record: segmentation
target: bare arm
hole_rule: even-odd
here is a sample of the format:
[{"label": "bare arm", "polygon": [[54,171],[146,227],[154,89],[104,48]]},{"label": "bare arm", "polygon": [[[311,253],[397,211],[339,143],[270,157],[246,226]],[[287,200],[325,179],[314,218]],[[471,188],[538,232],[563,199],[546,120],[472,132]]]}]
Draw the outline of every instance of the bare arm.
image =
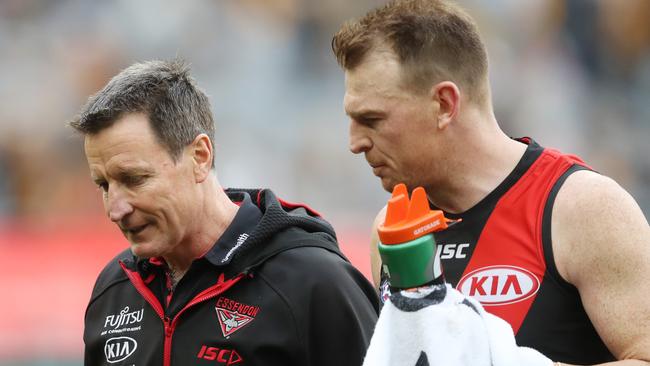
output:
[{"label": "bare arm", "polygon": [[650,227],[638,205],[628,193],[611,179],[590,171],[581,171],[573,174],[568,178],[558,193],[552,214],[552,229],[553,249],[556,265],[561,276],[578,289],[586,311],[596,330],[614,356],[621,361],[613,362],[606,365],[650,365]]}]

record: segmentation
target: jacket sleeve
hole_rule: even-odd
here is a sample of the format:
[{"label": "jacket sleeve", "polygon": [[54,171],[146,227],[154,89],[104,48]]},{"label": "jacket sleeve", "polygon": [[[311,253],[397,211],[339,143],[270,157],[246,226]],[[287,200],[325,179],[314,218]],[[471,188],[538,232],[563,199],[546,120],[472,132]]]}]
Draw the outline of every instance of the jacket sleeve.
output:
[{"label": "jacket sleeve", "polygon": [[289,300],[296,322],[300,343],[305,360],[305,365],[314,366],[338,365],[343,366],[357,366],[361,365],[370,341],[378,315],[379,301],[377,294],[368,280],[348,262],[337,254],[322,248],[311,247],[295,248],[276,257],[276,263],[284,268],[284,275],[292,278],[281,290]]}]

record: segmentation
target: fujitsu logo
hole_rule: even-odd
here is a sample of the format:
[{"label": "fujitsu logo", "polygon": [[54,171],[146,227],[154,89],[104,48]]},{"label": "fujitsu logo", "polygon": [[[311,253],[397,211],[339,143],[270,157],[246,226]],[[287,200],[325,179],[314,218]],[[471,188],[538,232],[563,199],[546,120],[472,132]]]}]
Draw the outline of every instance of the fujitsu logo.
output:
[{"label": "fujitsu logo", "polygon": [[227,262],[232,254],[248,239],[250,235],[246,233],[241,233],[236,242],[236,245],[231,248],[227,253],[226,256],[222,259],[222,263],[223,263]]},{"label": "fujitsu logo", "polygon": [[223,336],[227,337],[249,323],[253,321],[260,309],[259,307],[238,302],[221,296],[217,301],[215,308]]},{"label": "fujitsu logo", "polygon": [[482,305],[486,306],[507,305],[525,300],[535,295],[540,287],[540,281],[532,272],[520,267],[505,265],[498,265],[479,268],[465,275],[457,285],[457,289],[465,295],[476,298]]},{"label": "fujitsu logo", "polygon": [[119,314],[111,315],[106,316],[104,328],[111,327],[115,329],[122,326],[140,322],[143,318],[144,309],[139,310],[131,312],[127,305],[125,308],[121,310]]},{"label": "fujitsu logo", "polygon": [[133,338],[127,337],[115,337],[107,340],[104,347],[104,351],[107,362],[111,363],[115,363],[124,360],[134,353],[137,348],[137,342]]}]

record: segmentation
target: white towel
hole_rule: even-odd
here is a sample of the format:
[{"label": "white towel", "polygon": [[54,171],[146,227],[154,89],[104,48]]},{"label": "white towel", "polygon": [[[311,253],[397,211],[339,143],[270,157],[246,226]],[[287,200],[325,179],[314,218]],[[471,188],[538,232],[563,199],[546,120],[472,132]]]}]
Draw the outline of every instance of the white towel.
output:
[{"label": "white towel", "polygon": [[503,320],[485,311],[479,302],[462,294],[447,284],[441,284],[419,289],[414,292],[402,291],[391,295],[382,310],[363,365],[368,366],[432,366],[436,365],[453,366],[521,366],[552,366],[552,361],[532,348],[517,347],[511,326]]}]

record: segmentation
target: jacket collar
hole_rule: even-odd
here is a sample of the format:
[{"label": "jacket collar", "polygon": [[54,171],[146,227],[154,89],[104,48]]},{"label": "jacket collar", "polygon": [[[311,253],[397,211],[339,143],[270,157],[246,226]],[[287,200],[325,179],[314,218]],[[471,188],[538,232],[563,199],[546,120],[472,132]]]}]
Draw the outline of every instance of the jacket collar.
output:
[{"label": "jacket collar", "polygon": [[243,192],[241,201],[237,202],[240,206],[238,211],[233,220],[215,244],[204,256],[208,261],[214,265],[220,266],[227,265],[232,259],[237,250],[252,234],[262,217],[262,213],[258,207],[252,203],[249,193]]}]

